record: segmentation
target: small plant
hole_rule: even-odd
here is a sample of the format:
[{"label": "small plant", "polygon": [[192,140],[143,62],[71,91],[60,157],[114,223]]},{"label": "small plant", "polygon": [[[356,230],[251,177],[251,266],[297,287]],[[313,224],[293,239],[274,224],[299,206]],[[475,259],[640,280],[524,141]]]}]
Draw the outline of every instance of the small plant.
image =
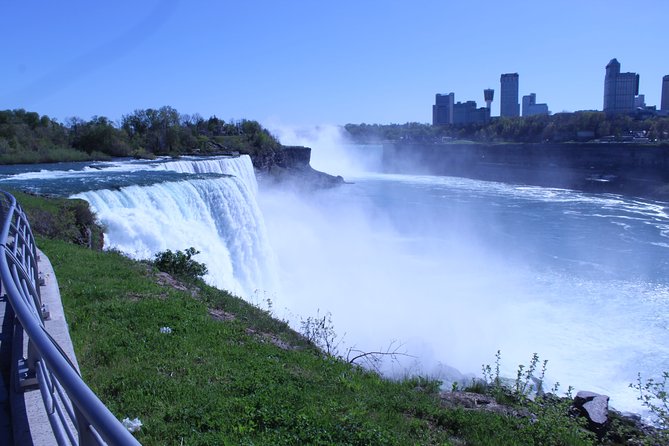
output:
[{"label": "small plant", "polygon": [[524,397],[532,393],[540,394],[543,392],[542,388],[548,361],[544,359],[540,375],[536,378],[535,374],[539,361],[539,357],[537,353],[534,353],[526,370],[524,365],[519,365],[518,368],[514,391],[518,397]]},{"label": "small plant", "polygon": [[195,248],[191,247],[183,251],[177,251],[173,252],[169,249],[155,255],[154,264],[159,270],[170,274],[187,281],[194,281],[205,275],[208,271],[206,265],[193,259],[192,257],[200,253]]},{"label": "small plant", "polygon": [[501,352],[502,351],[498,350],[495,355],[495,371],[493,375],[492,365],[483,365],[482,369],[484,380],[486,384],[492,387],[500,387],[501,385],[500,372]]},{"label": "small plant", "polygon": [[255,289],[253,294],[252,305],[259,309],[265,311],[269,315],[273,317],[275,316],[274,311],[274,304],[271,297],[266,290]]},{"label": "small plant", "polygon": [[314,344],[322,350],[327,356],[338,356],[338,347],[342,340],[336,336],[330,311],[321,317],[318,310],[316,317],[309,317],[301,320],[301,328],[300,332],[306,339]]},{"label": "small plant", "polygon": [[519,364],[515,380],[505,379],[500,376],[501,352],[498,350],[495,356],[495,366],[483,365],[483,381],[473,381],[470,390],[491,395],[498,403],[508,405],[528,411],[532,416],[520,422],[521,429],[535,440],[535,444],[560,446],[568,438],[568,444],[593,444],[594,434],[584,429],[585,419],[581,418],[574,418],[568,415],[571,405],[573,387],[569,387],[564,398],[556,396],[559,386],[557,382],[551,389],[551,393],[545,394],[542,389],[548,361],[540,361],[538,354],[534,353],[528,365]]},{"label": "small plant", "polygon": [[652,378],[643,380],[639,372],[636,384],[630,384],[630,387],[639,392],[637,399],[641,402],[643,406],[650,410],[655,417],[658,429],[650,436],[654,437],[649,444],[654,444],[654,442],[658,442],[657,444],[669,444],[669,392],[668,388],[669,382],[669,372],[662,372],[662,378],[657,380]]},{"label": "small plant", "polygon": [[[495,356],[495,362],[494,371],[491,365],[483,365],[482,368],[484,383],[492,392],[493,396],[498,397],[505,395],[516,401],[523,401],[532,395],[539,395],[543,394],[543,383],[545,376],[548,360],[543,361],[540,373],[536,377],[536,373],[540,362],[539,356],[536,352],[532,356],[529,365],[519,364],[516,374],[516,378],[512,385],[509,383],[504,383],[500,375],[501,352],[498,350]],[[553,392],[557,392],[558,384],[552,388]]]},{"label": "small plant", "polygon": [[365,351],[352,347],[348,348],[346,356],[346,361],[351,364],[358,364],[368,369],[381,373],[381,369],[384,359],[390,359],[391,361],[399,363],[399,356],[406,357],[415,358],[414,356],[410,355],[405,351],[399,351],[403,349],[403,345],[394,339],[387,347],[385,350],[371,351]]}]

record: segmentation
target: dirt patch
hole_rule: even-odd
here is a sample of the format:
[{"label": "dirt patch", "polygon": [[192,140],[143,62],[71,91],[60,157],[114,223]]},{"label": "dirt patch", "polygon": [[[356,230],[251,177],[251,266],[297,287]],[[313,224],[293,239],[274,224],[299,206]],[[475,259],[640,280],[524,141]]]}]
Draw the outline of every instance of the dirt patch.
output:
[{"label": "dirt patch", "polygon": [[178,290],[184,291],[188,291],[188,287],[184,284],[167,273],[165,272],[157,272],[156,277],[157,283],[164,286],[168,286]]},{"label": "dirt patch", "polygon": [[532,418],[532,414],[527,409],[517,409],[504,405],[498,403],[493,397],[469,392],[443,392],[440,394],[441,406],[452,409],[459,408],[491,412],[509,416],[528,418]]},{"label": "dirt patch", "polygon": [[268,342],[283,350],[289,351],[290,350],[296,350],[298,347],[292,345],[285,341],[281,339],[277,336],[269,333],[259,332],[250,328],[246,329],[247,334],[256,336],[264,342]]},{"label": "dirt patch", "polygon": [[228,321],[234,320],[235,319],[235,315],[231,313],[225,312],[226,311],[220,309],[210,308],[208,311],[209,315],[215,320],[223,322]]}]

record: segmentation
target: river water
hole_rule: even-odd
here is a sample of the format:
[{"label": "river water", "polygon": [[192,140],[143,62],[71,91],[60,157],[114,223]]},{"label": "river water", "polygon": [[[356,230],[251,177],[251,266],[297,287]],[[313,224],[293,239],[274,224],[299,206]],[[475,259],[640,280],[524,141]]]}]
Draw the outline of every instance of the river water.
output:
[{"label": "river water", "polygon": [[299,197],[291,193],[266,191],[259,196],[269,235],[280,264],[285,308],[300,309],[301,317],[331,312],[334,330],[344,338],[340,349],[385,350],[391,344],[412,357],[401,357],[398,364],[385,364],[386,372],[403,375],[407,370],[441,378],[446,382],[459,376],[451,368],[480,377],[482,364],[494,364],[496,351],[501,350],[502,374],[515,378],[518,364],[528,364],[533,353],[548,361],[548,383],[560,382],[562,391],[568,386],[611,395],[611,405],[621,410],[640,411],[637,395],[629,387],[641,372],[643,378],[656,377],[669,368],[669,203],[633,197],[589,194],[571,190],[498,183],[451,177],[383,174],[373,162],[362,168],[355,161],[378,158],[379,147],[339,147],[320,154],[314,149],[311,163],[325,171],[342,173],[352,184]]},{"label": "river water", "polygon": [[[354,153],[313,154],[314,166],[344,176],[351,184],[329,190],[298,192],[254,184],[242,163],[226,171],[194,163],[188,167],[160,169],[129,162],[15,168],[0,173],[0,187],[15,187],[88,199],[101,212],[108,227],[107,245],[144,259],[163,249],[183,249],[188,244],[206,252],[212,284],[232,289],[257,303],[270,300],[272,311],[298,328],[305,318],[330,313],[340,352],[395,349],[403,355],[380,366],[389,374],[419,373],[448,381],[480,376],[481,365],[494,363],[496,350],[501,350],[502,373],[513,378],[519,363],[527,364],[533,352],[548,360],[548,381],[611,395],[611,405],[622,410],[640,410],[635,394],[628,386],[637,376],[656,377],[669,367],[669,203],[614,195],[594,195],[568,190],[488,182],[450,177],[383,174],[376,169],[355,167],[355,158],[362,159],[379,148],[354,147]],[[227,182],[232,183],[234,207],[226,210],[226,222],[218,218],[223,208],[218,195]],[[170,206],[196,206],[177,218],[164,213],[168,193],[180,198]],[[184,229],[169,232],[170,221]],[[177,235],[196,227],[188,238]],[[229,175],[240,177],[243,181],[231,181]]]}]

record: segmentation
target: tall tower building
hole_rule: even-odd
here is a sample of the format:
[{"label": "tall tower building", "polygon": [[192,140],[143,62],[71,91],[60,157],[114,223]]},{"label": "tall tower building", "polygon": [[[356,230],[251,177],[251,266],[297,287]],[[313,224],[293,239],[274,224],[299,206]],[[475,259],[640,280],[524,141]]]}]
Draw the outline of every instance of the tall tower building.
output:
[{"label": "tall tower building", "polygon": [[664,111],[669,111],[669,75],[665,75],[663,78],[662,87],[661,106],[661,110]]},{"label": "tall tower building", "polygon": [[486,106],[489,110],[491,107],[491,103],[493,102],[494,94],[494,90],[492,89],[484,89],[484,98],[486,105]]},{"label": "tall tower building", "polygon": [[604,112],[610,114],[629,113],[635,110],[635,98],[638,94],[639,88],[639,75],[631,72],[623,73],[620,72],[620,63],[614,58],[607,64],[606,69],[604,92]]},{"label": "tall tower building", "polygon": [[518,73],[509,73],[505,74],[502,74],[500,80],[501,84],[500,111],[500,116],[507,117],[516,117],[520,116],[519,91],[519,77]]}]

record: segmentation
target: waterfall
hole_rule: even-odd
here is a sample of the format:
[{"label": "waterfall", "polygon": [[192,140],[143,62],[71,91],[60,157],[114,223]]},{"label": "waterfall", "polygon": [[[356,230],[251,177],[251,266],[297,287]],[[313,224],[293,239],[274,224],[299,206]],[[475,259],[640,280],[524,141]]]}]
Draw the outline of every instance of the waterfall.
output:
[{"label": "waterfall", "polygon": [[233,175],[241,179],[251,190],[255,194],[258,188],[252,163],[249,155],[242,155],[238,157],[231,157],[204,159],[184,159],[173,161],[169,161],[162,164],[163,169],[184,173],[212,173]]},{"label": "waterfall", "polygon": [[274,255],[268,241],[263,218],[256,201],[257,185],[249,156],[235,158],[219,158],[208,160],[182,160],[163,163],[163,169],[191,173],[227,173],[235,176],[183,181],[171,181],[145,186],[128,186],[113,190],[107,189],[84,192],[73,196],[88,201],[105,229],[105,248],[116,249],[135,259],[151,259],[156,253],[166,250],[182,250],[192,246],[201,252],[195,259],[206,264],[209,271],[205,278],[208,283],[249,299],[257,290],[275,293],[277,282]]}]

